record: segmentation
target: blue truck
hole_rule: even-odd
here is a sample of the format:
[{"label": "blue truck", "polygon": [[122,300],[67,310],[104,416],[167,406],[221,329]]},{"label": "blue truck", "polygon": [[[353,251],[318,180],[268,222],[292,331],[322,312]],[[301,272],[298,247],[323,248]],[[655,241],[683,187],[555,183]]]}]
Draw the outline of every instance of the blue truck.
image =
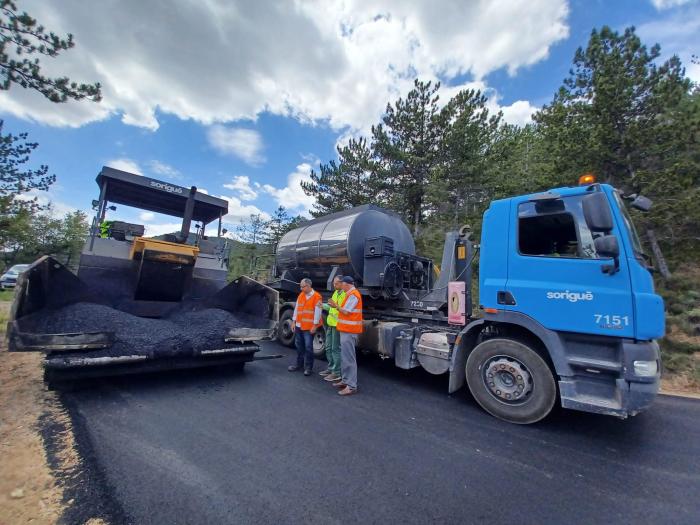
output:
[{"label": "blue truck", "polygon": [[[278,338],[290,347],[293,341],[292,309],[301,277],[311,278],[316,289],[328,295],[335,275],[353,275],[364,298],[364,329],[358,347],[392,361],[401,369],[421,367],[432,374],[447,374],[450,394],[467,385],[478,405],[494,416],[512,423],[527,424],[546,418],[557,402],[565,408],[627,418],[650,406],[660,386],[660,354],[656,340],[664,335],[665,319],[663,299],[655,293],[651,271],[621,193],[610,185],[591,183],[493,201],[484,215],[480,243],[475,245],[467,228],[447,233],[441,265],[417,255],[411,233],[396,214],[368,205],[314,219],[287,233],[277,245],[271,286],[280,292],[280,326]],[[472,313],[472,261],[479,250],[477,311]],[[323,353],[323,331],[319,331],[314,347],[319,356]],[[652,202],[640,196],[631,205],[646,210]]]}]

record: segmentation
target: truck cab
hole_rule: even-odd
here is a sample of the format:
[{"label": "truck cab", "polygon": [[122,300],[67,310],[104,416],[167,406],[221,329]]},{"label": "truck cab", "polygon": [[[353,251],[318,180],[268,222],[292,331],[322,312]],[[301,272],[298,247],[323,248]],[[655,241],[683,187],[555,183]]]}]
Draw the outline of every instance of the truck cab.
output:
[{"label": "truck cab", "polygon": [[[484,216],[481,245],[479,281],[479,303],[484,313],[484,321],[494,326],[498,337],[521,343],[539,355],[555,376],[563,407],[624,417],[635,414],[650,404],[658,390],[660,374],[659,348],[655,340],[664,335],[664,306],[661,297],[655,294],[652,277],[631,219],[619,192],[605,183],[554,189],[544,193],[520,196],[492,202]],[[519,376],[532,378],[533,373],[525,363],[517,359],[499,363],[515,369],[511,377],[494,375],[495,381],[481,380],[484,392],[496,402],[515,406],[520,399],[508,384]],[[489,370],[493,360],[480,363],[483,370]]]}]

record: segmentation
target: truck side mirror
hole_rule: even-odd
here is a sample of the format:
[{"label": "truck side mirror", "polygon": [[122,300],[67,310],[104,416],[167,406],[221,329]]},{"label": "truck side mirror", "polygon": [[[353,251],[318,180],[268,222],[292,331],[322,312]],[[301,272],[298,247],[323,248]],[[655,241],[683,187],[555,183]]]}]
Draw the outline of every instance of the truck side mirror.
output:
[{"label": "truck side mirror", "polygon": [[594,241],[595,248],[598,255],[604,258],[611,258],[615,261],[613,265],[606,265],[602,267],[603,273],[608,273],[612,274],[617,272],[619,269],[619,257],[620,251],[617,237],[613,234],[596,238]]},{"label": "truck side mirror", "polygon": [[588,226],[592,231],[597,232],[609,233],[613,227],[613,222],[609,204],[605,195],[602,191],[598,191],[585,196],[582,201],[583,212],[585,220]]},{"label": "truck side mirror", "polygon": [[639,210],[643,212],[647,212],[651,210],[652,204],[652,200],[642,195],[638,195],[631,203],[632,207]]}]

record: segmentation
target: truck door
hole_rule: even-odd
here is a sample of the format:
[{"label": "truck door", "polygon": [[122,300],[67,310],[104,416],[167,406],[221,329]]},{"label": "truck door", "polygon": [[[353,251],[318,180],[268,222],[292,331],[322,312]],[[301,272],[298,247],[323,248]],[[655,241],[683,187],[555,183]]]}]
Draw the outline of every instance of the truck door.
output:
[{"label": "truck door", "polygon": [[[587,226],[582,209],[582,194],[539,201],[513,200],[511,206],[511,228],[508,271],[505,294],[499,294],[499,308],[524,313],[552,330],[626,337],[634,337],[634,322],[630,279],[625,259],[624,246],[620,246],[620,269],[614,273],[604,273],[601,269],[612,261],[598,257],[594,245],[594,235]],[[612,232],[620,237],[616,225]]]}]

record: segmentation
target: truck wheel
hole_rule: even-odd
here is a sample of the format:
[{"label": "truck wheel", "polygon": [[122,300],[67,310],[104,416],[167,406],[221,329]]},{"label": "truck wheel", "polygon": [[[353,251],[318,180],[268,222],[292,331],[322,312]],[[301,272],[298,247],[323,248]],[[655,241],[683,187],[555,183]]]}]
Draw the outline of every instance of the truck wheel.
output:
[{"label": "truck wheel", "polygon": [[277,339],[280,343],[288,347],[294,347],[294,324],[292,320],[293,310],[286,308],[280,316]]},{"label": "truck wheel", "polygon": [[485,341],[476,346],[469,356],[466,365],[466,380],[472,394],[481,407],[495,417],[515,424],[530,424],[539,421],[548,415],[554,406],[557,394],[555,380],[547,364],[541,356],[524,344],[513,340],[494,338]]},{"label": "truck wheel", "polygon": [[314,357],[317,359],[325,359],[325,327],[320,327],[316,332],[314,336],[313,343],[313,347]]}]

